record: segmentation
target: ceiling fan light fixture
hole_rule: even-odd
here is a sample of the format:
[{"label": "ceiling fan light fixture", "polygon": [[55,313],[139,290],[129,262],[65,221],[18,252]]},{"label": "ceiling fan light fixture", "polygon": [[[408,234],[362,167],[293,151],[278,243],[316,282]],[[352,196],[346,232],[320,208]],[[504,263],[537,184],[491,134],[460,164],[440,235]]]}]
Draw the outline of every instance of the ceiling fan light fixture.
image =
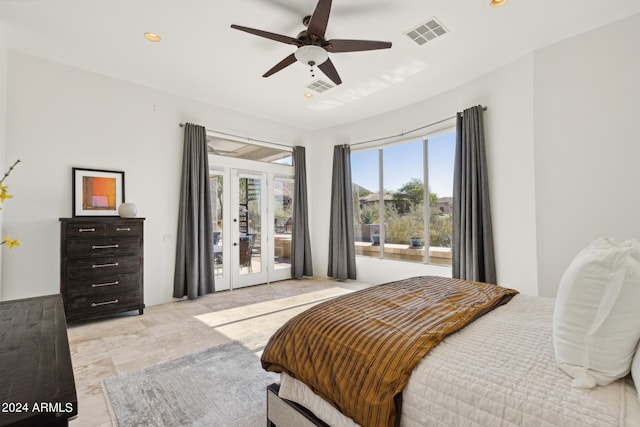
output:
[{"label": "ceiling fan light fixture", "polygon": [[306,45],[298,48],[295,52],[295,58],[300,62],[306,65],[314,66],[318,66],[323,63],[328,59],[328,53],[322,48],[318,46],[314,45]]},{"label": "ceiling fan light fixture", "polygon": [[490,5],[493,7],[498,7],[503,5],[509,0],[491,0],[491,1]]}]

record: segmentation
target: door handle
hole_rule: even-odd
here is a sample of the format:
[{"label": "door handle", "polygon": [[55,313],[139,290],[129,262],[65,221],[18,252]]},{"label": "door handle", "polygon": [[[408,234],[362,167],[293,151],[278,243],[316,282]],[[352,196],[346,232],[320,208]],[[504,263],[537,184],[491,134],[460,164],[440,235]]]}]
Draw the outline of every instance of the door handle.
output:
[{"label": "door handle", "polygon": [[238,246],[238,243],[236,242],[233,243],[234,246]]}]

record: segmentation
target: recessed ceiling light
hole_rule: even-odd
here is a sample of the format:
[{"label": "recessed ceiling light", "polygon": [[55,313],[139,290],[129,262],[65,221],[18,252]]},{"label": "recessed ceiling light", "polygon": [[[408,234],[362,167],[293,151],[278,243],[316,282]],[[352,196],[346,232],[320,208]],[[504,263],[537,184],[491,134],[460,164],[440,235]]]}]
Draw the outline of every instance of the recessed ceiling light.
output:
[{"label": "recessed ceiling light", "polygon": [[154,33],[149,32],[145,32],[144,35],[144,37],[148,40],[152,42],[159,42],[161,39],[162,38],[158,35]]},{"label": "recessed ceiling light", "polygon": [[304,97],[310,99],[311,97],[312,99],[314,95],[311,93],[306,93],[305,92]]},{"label": "recessed ceiling light", "polygon": [[490,5],[493,7],[498,7],[503,5],[509,0],[491,0],[491,1]]}]

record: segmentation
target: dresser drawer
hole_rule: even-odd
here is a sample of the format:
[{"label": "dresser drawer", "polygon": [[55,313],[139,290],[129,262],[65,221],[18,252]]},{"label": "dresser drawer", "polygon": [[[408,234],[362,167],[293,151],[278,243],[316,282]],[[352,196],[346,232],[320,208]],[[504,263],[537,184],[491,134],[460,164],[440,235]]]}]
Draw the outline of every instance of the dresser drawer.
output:
[{"label": "dresser drawer", "polygon": [[83,296],[92,295],[101,295],[126,291],[134,291],[140,288],[140,272],[106,275],[96,277],[89,277],[69,280],[67,284],[67,298],[72,299]]},{"label": "dresser drawer", "polygon": [[74,238],[67,241],[66,251],[69,258],[104,256],[125,255],[132,255],[138,253],[140,246],[139,240],[135,238],[102,238],[82,239]]},{"label": "dresser drawer", "polygon": [[141,266],[139,256],[132,256],[95,257],[92,258],[70,259],[67,263],[67,276],[71,278],[90,277],[102,276],[139,271]]},{"label": "dresser drawer", "polygon": [[124,221],[117,221],[105,224],[106,228],[105,232],[107,236],[111,237],[132,236],[140,236],[142,229],[142,222]]},{"label": "dresser drawer", "polygon": [[76,318],[91,318],[100,317],[105,314],[113,312],[119,312],[138,309],[145,306],[141,303],[141,293],[137,290],[103,295],[90,295],[66,300],[65,308],[67,317],[70,321]]},{"label": "dresser drawer", "polygon": [[64,237],[70,238],[79,237],[83,238],[100,237],[105,235],[106,229],[106,224],[102,223],[98,221],[92,222],[83,221],[81,222],[70,222],[66,224],[66,236]]}]

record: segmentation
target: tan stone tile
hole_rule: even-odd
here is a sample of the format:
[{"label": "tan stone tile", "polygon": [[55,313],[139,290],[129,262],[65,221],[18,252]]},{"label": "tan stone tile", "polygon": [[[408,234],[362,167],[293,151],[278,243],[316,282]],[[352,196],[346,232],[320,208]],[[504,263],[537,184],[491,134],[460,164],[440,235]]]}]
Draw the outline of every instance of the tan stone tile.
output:
[{"label": "tan stone tile", "polygon": [[[368,286],[360,282],[338,282],[330,280],[305,278],[222,292],[202,297],[195,301],[182,300],[146,308],[143,316],[132,313],[94,321],[68,325],[68,333],[79,401],[79,418],[70,422],[71,426],[105,427],[113,425],[101,385],[101,379],[130,372],[232,341],[240,342],[252,351],[260,352],[272,334],[290,318],[326,298]],[[212,320],[210,325],[198,319],[198,315]]]},{"label": "tan stone tile", "polygon": [[87,364],[80,364],[74,359],[73,364],[74,376],[77,390],[83,388],[89,387],[90,388],[100,383],[101,380],[115,376],[117,373],[116,368],[111,358],[107,353],[106,357]]},{"label": "tan stone tile", "polygon": [[78,416],[68,424],[72,427],[87,427],[110,426],[112,425],[112,421],[105,398],[102,392],[99,393],[85,394],[78,395]]}]

